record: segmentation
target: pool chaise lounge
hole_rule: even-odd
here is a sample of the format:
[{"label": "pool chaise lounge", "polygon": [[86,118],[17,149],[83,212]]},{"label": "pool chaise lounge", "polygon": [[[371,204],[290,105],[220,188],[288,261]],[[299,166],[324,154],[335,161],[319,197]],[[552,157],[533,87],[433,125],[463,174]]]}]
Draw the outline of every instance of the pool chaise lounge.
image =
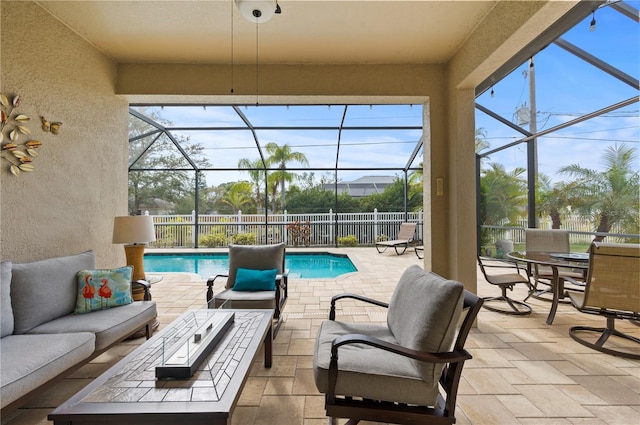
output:
[{"label": "pool chaise lounge", "polygon": [[[416,228],[416,223],[401,223],[400,228],[397,239],[393,240],[380,241],[375,244],[378,253],[384,253],[388,248],[393,247],[397,255],[402,255],[413,241]],[[399,251],[400,248],[403,251]]]}]

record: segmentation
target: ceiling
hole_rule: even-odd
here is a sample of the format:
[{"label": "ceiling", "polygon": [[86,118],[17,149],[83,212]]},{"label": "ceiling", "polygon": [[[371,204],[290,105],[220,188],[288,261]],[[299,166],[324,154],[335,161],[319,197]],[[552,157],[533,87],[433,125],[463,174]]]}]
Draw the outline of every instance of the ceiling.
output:
[{"label": "ceiling", "polygon": [[259,63],[302,64],[400,63],[445,63],[452,57],[476,27],[496,5],[497,1],[347,1],[325,0],[278,0],[282,13],[274,15],[269,21],[257,25],[242,17],[233,0],[170,1],[39,1],[41,6],[107,56],[119,63],[231,63],[233,38],[233,63],[256,63],[256,31],[258,36]]}]

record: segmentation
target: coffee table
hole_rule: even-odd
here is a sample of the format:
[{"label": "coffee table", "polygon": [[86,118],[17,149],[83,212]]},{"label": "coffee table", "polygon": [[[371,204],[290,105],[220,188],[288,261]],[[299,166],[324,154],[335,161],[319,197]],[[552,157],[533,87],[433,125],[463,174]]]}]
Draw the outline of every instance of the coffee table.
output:
[{"label": "coffee table", "polygon": [[[268,369],[272,363],[272,321],[274,310],[228,310],[203,309],[187,311],[56,409],[47,416],[56,425],[109,423],[126,424],[228,424],[246,380],[253,361],[264,342],[264,363]],[[195,330],[200,322],[214,315],[232,311],[235,313],[234,323],[204,361],[192,377],[187,379],[156,379],[154,368],[162,362],[163,351],[174,345],[187,333]]]}]

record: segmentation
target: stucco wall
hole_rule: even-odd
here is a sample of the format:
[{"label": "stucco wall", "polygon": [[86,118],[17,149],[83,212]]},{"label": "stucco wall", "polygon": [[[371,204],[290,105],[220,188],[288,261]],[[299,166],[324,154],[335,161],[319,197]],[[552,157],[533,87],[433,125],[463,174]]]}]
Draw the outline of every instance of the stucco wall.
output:
[{"label": "stucco wall", "polygon": [[[99,267],[110,267],[124,263],[123,247],[111,243],[113,216],[127,214],[127,175],[126,171],[128,118],[127,102],[115,95],[116,65],[33,2],[3,2],[1,6],[1,52],[2,62],[0,90],[9,97],[19,93],[24,99],[20,111],[30,116],[31,139],[41,140],[40,156],[34,160],[35,171],[14,176],[7,171],[8,164],[3,158],[0,173],[1,195],[1,231],[0,258],[20,262],[76,253],[89,249],[95,249]],[[59,136],[41,130],[40,115],[63,123]]]}]

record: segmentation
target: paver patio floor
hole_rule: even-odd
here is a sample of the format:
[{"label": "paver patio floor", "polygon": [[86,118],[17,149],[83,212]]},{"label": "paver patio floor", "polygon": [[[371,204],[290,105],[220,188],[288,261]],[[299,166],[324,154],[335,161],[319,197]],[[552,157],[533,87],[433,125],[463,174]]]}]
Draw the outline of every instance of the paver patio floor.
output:
[{"label": "paver patio floor", "polygon": [[[599,424],[640,425],[640,362],[602,354],[576,343],[568,335],[569,327],[575,325],[605,326],[605,319],[580,313],[569,305],[560,304],[553,326],[545,323],[551,303],[529,298],[533,313],[529,316],[508,316],[481,309],[477,327],[472,330],[466,347],[475,358],[465,363],[456,412],[459,424],[490,425]],[[233,417],[233,425],[318,425],[327,423],[323,408],[323,396],[317,392],[313,381],[312,362],[314,340],[320,323],[327,318],[331,295],[343,292],[352,292],[387,301],[406,266],[422,263],[410,249],[401,257],[390,251],[379,255],[374,248],[345,248],[324,250],[348,254],[360,271],[333,279],[289,279],[289,299],[285,309],[284,323],[274,342],[273,368],[264,369],[262,355],[257,357]],[[46,417],[48,413],[142,342],[143,338],[119,344],[56,385],[15,413],[2,419],[2,425],[23,425],[48,424]],[[206,287],[204,279],[194,274],[162,274],[163,280],[152,285],[153,299],[157,301],[161,327],[171,322],[186,309],[204,307]],[[362,306],[350,301],[341,303],[337,319],[358,322],[386,322],[384,309]],[[480,296],[499,295],[499,289],[488,284],[478,272],[478,291]],[[616,327],[640,338],[640,327],[627,322]],[[522,300],[527,294],[523,285],[511,293],[512,298]],[[221,282],[216,284],[216,292],[220,290]]]}]

